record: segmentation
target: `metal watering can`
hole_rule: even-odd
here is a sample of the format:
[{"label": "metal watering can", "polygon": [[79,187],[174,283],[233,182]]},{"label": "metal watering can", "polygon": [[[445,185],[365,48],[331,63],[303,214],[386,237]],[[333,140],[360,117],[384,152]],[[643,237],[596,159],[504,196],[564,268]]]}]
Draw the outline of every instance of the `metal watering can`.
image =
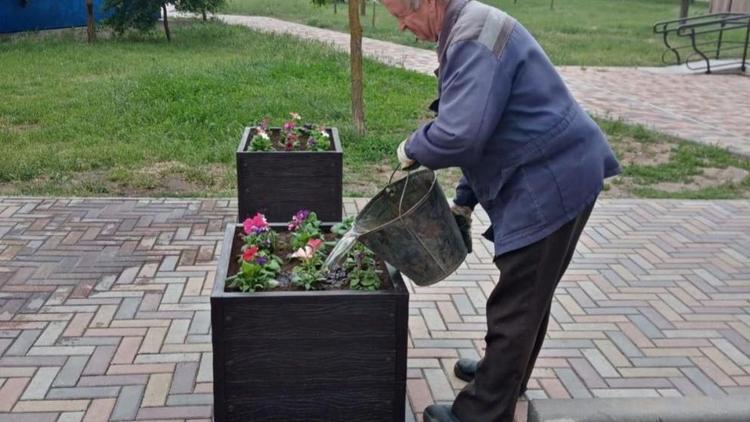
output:
[{"label": "metal watering can", "polygon": [[455,271],[462,263],[467,255],[467,250],[446,198],[437,180],[436,174],[432,170],[425,169],[415,172],[409,172],[406,177],[391,183],[395,170],[387,187],[372,198],[359,214],[354,223],[353,229],[358,235],[358,240],[413,281],[420,286],[428,286],[443,280]]}]

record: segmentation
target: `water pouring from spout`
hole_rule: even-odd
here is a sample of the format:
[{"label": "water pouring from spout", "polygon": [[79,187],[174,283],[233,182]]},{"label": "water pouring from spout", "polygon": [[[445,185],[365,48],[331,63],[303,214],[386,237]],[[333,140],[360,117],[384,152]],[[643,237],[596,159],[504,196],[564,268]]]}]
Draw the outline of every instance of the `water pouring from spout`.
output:
[{"label": "water pouring from spout", "polygon": [[356,243],[360,235],[354,227],[346,232],[334,247],[333,249],[326,259],[323,267],[332,270],[341,265],[350,251]]}]

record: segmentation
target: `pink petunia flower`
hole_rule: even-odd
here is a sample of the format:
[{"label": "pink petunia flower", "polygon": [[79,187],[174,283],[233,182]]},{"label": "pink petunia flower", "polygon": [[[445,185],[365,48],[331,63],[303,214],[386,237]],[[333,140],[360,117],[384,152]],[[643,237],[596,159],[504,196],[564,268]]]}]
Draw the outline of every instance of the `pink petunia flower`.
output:
[{"label": "pink petunia flower", "polygon": [[269,225],[264,215],[258,212],[254,217],[246,219],[243,223],[243,228],[246,234],[256,234],[267,231],[269,229]]}]

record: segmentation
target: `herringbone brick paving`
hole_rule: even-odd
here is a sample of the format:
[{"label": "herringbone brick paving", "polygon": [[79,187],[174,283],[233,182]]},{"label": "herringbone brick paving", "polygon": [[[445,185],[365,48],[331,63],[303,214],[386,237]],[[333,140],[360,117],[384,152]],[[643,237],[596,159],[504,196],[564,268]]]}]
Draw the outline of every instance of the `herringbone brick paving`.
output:
[{"label": "herringbone brick paving", "polygon": [[[210,420],[212,392],[209,296],[224,226],[235,218],[236,203],[230,200],[134,199],[46,199],[0,198],[0,421]],[[674,201],[604,200],[596,208],[567,275],[558,287],[548,338],[532,377],[529,398],[719,395],[750,393],[750,201]],[[450,402],[463,383],[452,376],[452,365],[459,356],[478,357],[483,347],[485,301],[498,276],[488,244],[477,241],[476,250],[456,274],[432,288],[411,288],[407,418],[414,419],[429,402]],[[366,200],[347,200],[346,213],[354,213]],[[480,211],[474,229],[478,236],[488,221]]]}]

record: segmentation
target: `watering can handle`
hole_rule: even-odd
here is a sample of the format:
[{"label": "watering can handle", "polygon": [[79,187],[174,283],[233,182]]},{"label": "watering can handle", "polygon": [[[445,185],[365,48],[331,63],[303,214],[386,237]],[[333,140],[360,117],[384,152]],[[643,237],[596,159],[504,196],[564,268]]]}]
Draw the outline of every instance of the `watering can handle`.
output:
[{"label": "watering can handle", "polygon": [[[399,209],[398,216],[400,217],[402,214],[402,207],[405,194],[412,171],[411,169],[406,169],[407,175],[401,195],[399,202]],[[396,173],[400,168],[400,165],[397,165],[392,172],[388,182],[387,187],[391,185],[393,178]]]}]

